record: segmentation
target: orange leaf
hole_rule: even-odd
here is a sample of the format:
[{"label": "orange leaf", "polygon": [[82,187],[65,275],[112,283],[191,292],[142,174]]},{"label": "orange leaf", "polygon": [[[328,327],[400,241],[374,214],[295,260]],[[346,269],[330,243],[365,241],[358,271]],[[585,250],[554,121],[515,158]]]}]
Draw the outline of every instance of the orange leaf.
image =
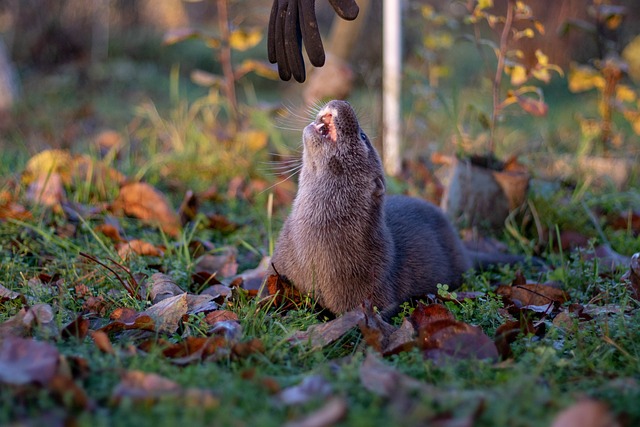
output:
[{"label": "orange leaf", "polygon": [[179,217],[170,205],[169,201],[163,194],[147,183],[138,182],[126,184],[121,187],[119,195],[113,203],[111,208],[115,212],[120,212],[140,219],[147,223],[158,225],[166,233],[173,237],[178,236],[181,228]]}]

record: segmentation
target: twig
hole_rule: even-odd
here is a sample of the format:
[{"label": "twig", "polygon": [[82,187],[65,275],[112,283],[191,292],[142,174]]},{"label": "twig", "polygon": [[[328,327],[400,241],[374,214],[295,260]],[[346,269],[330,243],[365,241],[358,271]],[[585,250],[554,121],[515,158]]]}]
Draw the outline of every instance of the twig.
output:
[{"label": "twig", "polygon": [[502,77],[504,69],[505,58],[508,45],[508,38],[513,22],[514,8],[515,0],[508,0],[506,16],[503,30],[501,34],[498,54],[497,59],[496,73],[494,78],[492,91],[493,93],[493,107],[490,128],[490,136],[488,145],[489,153],[493,155],[494,151],[495,130],[497,118],[500,107],[500,89]]},{"label": "twig", "polygon": [[114,274],[118,280],[129,294],[132,297],[136,299],[140,299],[135,290],[130,283],[125,282],[121,277],[116,271],[93,256],[79,251],[79,255],[88,259],[105,268]]}]

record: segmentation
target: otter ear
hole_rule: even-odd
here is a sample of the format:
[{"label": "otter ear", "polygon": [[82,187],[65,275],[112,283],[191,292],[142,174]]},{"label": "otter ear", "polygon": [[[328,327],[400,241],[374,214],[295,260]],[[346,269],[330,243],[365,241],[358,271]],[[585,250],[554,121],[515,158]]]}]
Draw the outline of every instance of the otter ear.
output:
[{"label": "otter ear", "polygon": [[380,176],[375,179],[375,183],[376,187],[374,192],[374,196],[376,197],[380,197],[384,196],[386,190],[386,186],[383,177]]}]

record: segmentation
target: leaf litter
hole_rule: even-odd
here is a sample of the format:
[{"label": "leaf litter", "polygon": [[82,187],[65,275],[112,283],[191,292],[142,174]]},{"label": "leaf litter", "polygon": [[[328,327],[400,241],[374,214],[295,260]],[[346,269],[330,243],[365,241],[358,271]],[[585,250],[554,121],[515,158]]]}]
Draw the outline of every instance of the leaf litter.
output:
[{"label": "leaf litter", "polygon": [[[60,312],[60,303],[27,305],[29,296],[0,285],[1,302],[22,305],[14,316],[0,324],[0,380],[5,384],[43,388],[71,403],[74,407],[87,409],[94,405],[76,376],[69,374],[71,365],[80,366],[88,362],[61,355],[51,341],[83,342],[88,335],[98,351],[112,357],[140,357],[157,352],[174,365],[182,366],[248,358],[270,352],[261,339],[246,333],[242,325],[247,320],[234,311],[240,295],[259,298],[259,307],[267,310],[270,316],[287,316],[292,310],[309,309],[308,299],[276,275],[265,278],[270,261],[266,256],[255,269],[238,272],[238,250],[233,246],[214,247],[206,241],[188,245],[195,260],[193,270],[185,277],[199,287],[180,287],[166,271],[157,271],[148,278],[133,272],[131,261],[143,257],[164,258],[168,248],[143,239],[127,237],[117,218],[106,215],[103,223],[93,227],[120,256],[120,261],[84,254],[102,274],[115,276],[129,295],[139,302],[138,309],[120,306],[104,294],[82,284],[66,284],[55,277],[36,276],[28,280],[31,292],[45,292],[54,300],[62,297],[66,287],[72,288],[81,303],[81,313]],[[386,399],[398,411],[417,409],[416,392],[438,402],[466,401],[468,409],[459,413],[445,412],[423,416],[430,425],[473,425],[482,414],[485,400],[492,397],[491,391],[447,389],[412,378],[385,361],[416,351],[423,360],[436,366],[477,359],[496,367],[498,361],[518,357],[511,346],[524,337],[543,337],[550,325],[571,334],[585,324],[630,311],[615,304],[572,302],[567,291],[548,284],[529,282],[521,274],[511,284],[493,287],[504,306],[500,311],[503,322],[496,328],[493,340],[478,326],[458,320],[450,308],[488,297],[486,291],[433,296],[431,304],[417,303],[410,315],[389,324],[368,304],[345,315],[290,334],[284,343],[294,351],[329,351],[355,330],[359,340],[354,348],[367,354],[358,369],[362,389]],[[104,176],[115,176],[121,190],[108,209],[117,215],[132,216],[176,238],[196,217],[200,208],[197,197],[188,193],[178,214],[160,191],[145,183],[128,183],[104,168]],[[111,394],[111,402],[117,406],[125,399],[148,406],[169,400],[189,406],[217,407],[222,399],[211,390],[183,386],[158,374],[126,369]],[[348,416],[350,399],[337,391],[326,377],[312,373],[305,375],[297,385],[281,389],[277,384],[270,386],[276,400],[285,405],[297,405],[318,399],[322,403],[316,410],[286,423],[291,426],[333,425]],[[68,204],[62,183],[67,185],[87,173],[87,159],[62,157],[60,165],[51,168],[48,181],[32,167],[25,177],[31,187],[24,196],[27,201],[61,208],[68,221],[103,216],[104,210]],[[553,426],[574,425],[586,413],[595,426],[618,424],[610,409],[601,402],[590,400],[576,403],[557,415]],[[0,198],[0,219],[30,219],[30,214],[13,194],[4,192]],[[640,268],[635,255],[623,280],[633,298],[638,299]],[[207,214],[208,224],[224,234],[238,232],[240,225],[217,214]],[[604,245],[594,255],[606,263],[629,265],[628,260]],[[75,226],[65,231],[64,224],[56,226],[56,234],[71,239],[79,228]],[[59,331],[54,319],[60,313],[69,320]],[[636,226],[634,212],[627,215],[627,228]],[[83,376],[97,375],[85,366]],[[622,230],[622,218],[612,220]],[[603,341],[615,344],[607,335]],[[130,344],[119,344],[123,337]]]}]

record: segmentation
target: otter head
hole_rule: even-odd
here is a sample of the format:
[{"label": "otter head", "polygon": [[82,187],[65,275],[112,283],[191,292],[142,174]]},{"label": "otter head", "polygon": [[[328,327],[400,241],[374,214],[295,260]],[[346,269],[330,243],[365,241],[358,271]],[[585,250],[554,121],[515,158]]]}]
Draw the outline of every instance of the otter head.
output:
[{"label": "otter head", "polygon": [[337,179],[344,178],[350,181],[368,181],[373,184],[374,194],[380,197],[384,192],[384,180],[380,158],[367,136],[361,128],[354,110],[347,101],[333,100],[324,106],[317,115],[316,119],[305,128],[303,134],[304,149],[303,158],[303,171],[314,176],[322,176],[328,179]]}]

